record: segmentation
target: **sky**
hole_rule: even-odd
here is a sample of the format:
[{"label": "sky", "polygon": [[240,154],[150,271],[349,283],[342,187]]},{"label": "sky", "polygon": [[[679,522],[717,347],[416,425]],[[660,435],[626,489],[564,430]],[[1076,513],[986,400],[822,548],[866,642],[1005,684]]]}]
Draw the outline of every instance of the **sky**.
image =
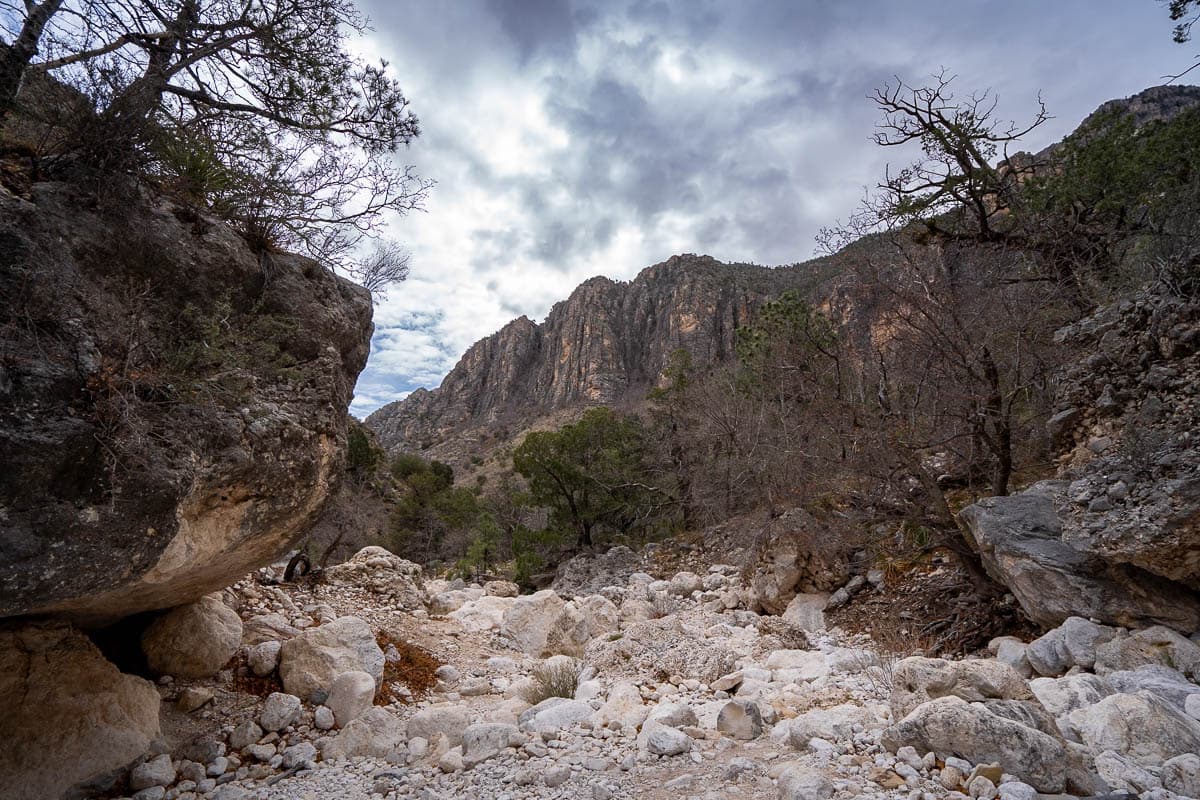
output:
[{"label": "sky", "polygon": [[870,140],[879,115],[867,95],[888,80],[919,84],[945,67],[960,94],[991,88],[1002,119],[1029,120],[1040,94],[1053,118],[1030,135],[1027,149],[1035,151],[1067,134],[1103,101],[1136,93],[1187,67],[1200,44],[1175,45],[1164,4],[1154,0],[542,0],[359,0],[374,28],[360,50],[390,63],[421,123],[421,134],[399,158],[435,182],[423,210],[393,221],[388,232],[411,253],[411,275],[377,304],[371,355],[350,411],[361,417],[419,387],[434,388],[471,344],[523,314],[538,322],[580,282],[596,275],[625,280],[679,252],[774,266],[812,258],[817,230],[849,214],[890,163],[901,163],[904,154],[878,147]]}]

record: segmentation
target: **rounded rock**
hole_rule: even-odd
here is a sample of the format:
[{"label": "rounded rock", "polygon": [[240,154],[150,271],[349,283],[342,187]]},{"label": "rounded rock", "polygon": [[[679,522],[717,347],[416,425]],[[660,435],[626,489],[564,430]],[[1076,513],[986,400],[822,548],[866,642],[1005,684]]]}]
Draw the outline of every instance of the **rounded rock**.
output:
[{"label": "rounded rock", "polygon": [[214,596],[206,596],[195,602],[174,608],[153,622],[142,635],[141,643],[149,668],[157,674],[189,679],[210,677],[222,669],[236,653],[242,639],[242,622],[235,612]]}]

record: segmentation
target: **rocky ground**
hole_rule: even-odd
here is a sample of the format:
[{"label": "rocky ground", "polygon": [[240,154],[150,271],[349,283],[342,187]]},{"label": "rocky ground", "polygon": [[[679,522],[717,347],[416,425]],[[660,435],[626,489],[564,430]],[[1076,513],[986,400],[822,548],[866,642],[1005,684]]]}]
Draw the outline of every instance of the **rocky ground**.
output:
[{"label": "rocky ground", "polygon": [[[327,798],[723,798],[787,800],[838,798],[1027,798],[1128,792],[1162,800],[1200,795],[1200,647],[1166,627],[1129,632],[1074,618],[1031,643],[999,638],[982,657],[958,661],[880,653],[869,639],[825,627],[823,595],[797,594],[782,616],[765,616],[744,608],[752,594],[732,565],[675,574],[668,582],[635,570],[587,595],[576,590],[587,580],[564,581],[562,588],[519,597],[507,582],[472,585],[425,579],[415,566],[375,547],[314,579],[270,586],[271,570],[248,577],[222,594],[163,618],[142,637],[150,665],[177,673],[158,680],[164,734],[109,796],[151,800]],[[234,661],[210,679],[179,675],[208,670],[202,661],[233,649]],[[619,553],[578,573],[612,579],[619,563],[634,563]],[[869,579],[857,592],[878,591]]]}]

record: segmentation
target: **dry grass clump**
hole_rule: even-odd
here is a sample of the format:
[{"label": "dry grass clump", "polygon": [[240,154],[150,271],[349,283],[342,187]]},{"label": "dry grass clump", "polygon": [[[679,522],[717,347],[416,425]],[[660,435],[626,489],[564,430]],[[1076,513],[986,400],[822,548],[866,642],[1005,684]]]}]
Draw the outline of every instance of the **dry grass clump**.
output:
[{"label": "dry grass clump", "polygon": [[576,659],[563,659],[555,658],[546,661],[534,669],[532,676],[532,684],[521,692],[522,699],[534,706],[552,697],[574,698],[582,672],[582,663]]},{"label": "dry grass clump", "polygon": [[679,605],[675,598],[665,593],[660,592],[654,595],[649,604],[650,608],[648,613],[650,619],[661,619],[675,613],[678,609]]},{"label": "dry grass clump", "polygon": [[[394,702],[407,704],[427,696],[437,682],[436,671],[442,664],[427,651],[407,641],[393,636],[386,631],[380,631],[375,639],[386,656],[381,686],[376,696],[376,705],[387,705]],[[408,689],[409,694],[405,695],[396,691],[395,684],[400,684]],[[391,655],[389,648],[394,648],[396,655]]]}]

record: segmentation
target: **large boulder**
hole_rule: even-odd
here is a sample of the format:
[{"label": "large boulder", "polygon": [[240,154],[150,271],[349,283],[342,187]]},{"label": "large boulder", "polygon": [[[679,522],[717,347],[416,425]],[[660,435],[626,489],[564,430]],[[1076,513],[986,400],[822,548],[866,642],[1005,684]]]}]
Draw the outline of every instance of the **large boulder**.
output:
[{"label": "large boulder", "polygon": [[385,659],[370,627],[361,619],[354,617],[342,617],[323,625],[309,629],[284,643],[281,648],[278,671],[286,691],[314,703],[323,703],[331,690],[335,679],[344,672],[359,671],[370,674],[378,687],[381,683]]},{"label": "large boulder", "polygon": [[267,272],[261,254],[239,232],[195,207],[128,185],[119,204],[97,203],[72,184],[39,182],[22,198],[0,187],[0,295],[0,350],[21,356],[6,359],[0,379],[0,453],[0,508],[6,509],[0,553],[0,615],[63,615],[92,626],[141,612],[179,606],[226,586],[285,551],[314,522],[343,475],[347,407],[369,350],[372,306],[369,294],[308,258],[272,252]]},{"label": "large boulder", "polygon": [[242,642],[243,627],[240,617],[219,599],[210,595],[195,602],[173,609],[157,619],[143,633],[141,645],[150,669],[159,674],[188,679],[210,677],[223,668],[236,653]]},{"label": "large boulder", "polygon": [[1061,625],[1030,643],[1024,653],[1031,667],[1040,674],[1046,676],[1059,676],[1075,665],[1090,670],[1095,664],[1098,647],[1114,638],[1117,632],[1111,627],[1103,626],[1077,616],[1067,618]]},{"label": "large boulder", "polygon": [[502,626],[504,616],[517,600],[515,598],[487,595],[474,600],[466,601],[446,615],[459,622],[465,630],[472,632],[487,632],[497,630]]},{"label": "large boulder", "polygon": [[1034,697],[1026,681],[1010,666],[998,661],[985,659],[957,661],[910,656],[894,666],[893,687],[890,703],[894,719],[901,719],[921,704],[935,698],[953,696],[969,701],[1002,700],[1030,700]]},{"label": "large boulder", "polygon": [[0,629],[0,707],[3,711],[4,746],[0,748],[0,774],[3,778],[4,796],[16,800],[44,800],[70,794],[90,794],[106,790],[128,764],[143,754],[160,734],[158,692],[148,680],[120,673],[85,636],[62,624],[36,624]]},{"label": "large boulder", "polygon": [[470,715],[465,708],[451,704],[441,704],[424,708],[408,719],[407,726],[407,734],[409,738],[422,738],[430,742],[438,735],[444,736],[450,747],[461,745],[464,732],[470,723]]},{"label": "large boulder", "polygon": [[728,639],[706,639],[703,630],[689,627],[677,615],[673,614],[663,618],[627,623],[620,637],[597,636],[586,646],[585,661],[602,675],[633,677],[639,674],[656,673],[685,675],[709,683],[731,672],[740,653]]},{"label": "large boulder", "polygon": [[833,796],[835,789],[833,783],[820,771],[808,765],[800,764],[792,764],[784,767],[778,776],[778,800],[827,800]]},{"label": "large boulder", "polygon": [[1200,753],[1200,722],[1189,717],[1166,700],[1143,689],[1135,694],[1115,694],[1104,698],[1095,704],[1073,712],[1070,716],[1071,723],[1084,743],[1095,753],[1112,750],[1148,766],[1158,767],[1170,758],[1186,753]]},{"label": "large boulder", "polygon": [[543,590],[530,595],[518,597],[503,615],[500,634],[518,650],[537,657],[546,657],[557,654],[580,656],[590,638],[588,622],[573,604],[568,604],[552,590]]},{"label": "large boulder", "polygon": [[982,703],[969,703],[958,696],[945,696],[923,704],[885,730],[882,742],[892,753],[904,746],[914,747],[918,753],[935,752],[939,757],[956,756],[977,764],[999,763],[1003,771],[1015,775],[1041,792],[1050,793],[1062,792],[1068,788],[1068,749],[1064,741],[994,713]]},{"label": "large boulder", "polygon": [[322,741],[322,757],[326,762],[357,757],[370,757],[394,763],[404,763],[405,725],[385,708],[373,707],[364,714],[353,720],[334,737]]},{"label": "large boulder", "polygon": [[424,595],[421,585],[421,567],[394,554],[380,546],[368,546],[359,551],[347,561],[324,570],[324,579],[332,583],[359,587],[384,597],[400,609],[411,610],[424,606]]},{"label": "large boulder", "polygon": [[601,554],[586,553],[578,555],[559,564],[551,587],[559,596],[567,598],[578,597],[596,593],[607,587],[624,585],[629,575],[639,568],[638,555],[626,546],[618,545]]},{"label": "large boulder", "polygon": [[473,724],[467,727],[462,736],[462,756],[464,766],[469,769],[480,763],[503,753],[511,746],[518,746],[524,742],[524,737],[515,725],[495,722]]},{"label": "large boulder", "polygon": [[333,682],[325,704],[334,715],[335,723],[338,728],[344,728],[353,720],[361,716],[372,707],[376,686],[374,679],[369,673],[358,671],[349,671],[338,675]]},{"label": "large boulder", "polygon": [[1030,683],[1031,691],[1046,710],[1057,719],[1075,711],[1093,704],[1112,693],[1112,689],[1103,678],[1089,673],[1079,673],[1058,678],[1042,677],[1033,679]]},{"label": "large boulder", "polygon": [[597,720],[600,725],[631,730],[638,728],[646,719],[650,710],[643,702],[642,697],[636,685],[628,681],[622,681],[613,686],[609,692],[606,700],[597,712]]},{"label": "large boulder", "polygon": [[519,726],[521,730],[540,734],[544,733],[548,734],[569,728],[593,717],[594,711],[588,703],[559,697],[551,697],[522,712],[519,717]]},{"label": "large boulder", "polygon": [[787,726],[787,740],[794,748],[806,749],[810,739],[819,738],[831,741],[850,741],[857,729],[878,729],[882,724],[879,716],[873,708],[847,703],[827,708],[810,710],[795,717]]},{"label": "large boulder", "polygon": [[1159,664],[1176,670],[1194,681],[1200,680],[1200,646],[1165,626],[1155,626],[1134,632],[1130,635],[1117,637],[1101,645],[1097,650],[1095,669],[1099,674],[1122,670],[1134,670],[1146,665]]},{"label": "large boulder", "polygon": [[620,614],[615,604],[603,595],[595,594],[582,597],[578,597],[573,601],[576,607],[583,617],[587,627],[589,639],[618,630],[620,621]]},{"label": "large boulder", "polygon": [[989,574],[1011,591],[1028,617],[1047,627],[1057,626],[1073,615],[1098,620],[1102,623],[1130,627],[1160,623],[1182,630],[1200,629],[1200,600],[1193,592],[1169,580],[1132,565],[1115,563],[1079,549],[1063,540],[1063,531],[1056,505],[1067,486],[1062,481],[1043,481],[1018,494],[983,499],[959,512],[968,529],[971,540]]},{"label": "large boulder", "polygon": [[1189,697],[1196,695],[1200,700],[1200,687],[1189,681],[1179,672],[1161,664],[1148,664],[1133,670],[1122,670],[1107,673],[1102,680],[1116,693],[1133,694],[1143,690],[1151,692],[1171,704],[1179,711],[1184,711]]}]

